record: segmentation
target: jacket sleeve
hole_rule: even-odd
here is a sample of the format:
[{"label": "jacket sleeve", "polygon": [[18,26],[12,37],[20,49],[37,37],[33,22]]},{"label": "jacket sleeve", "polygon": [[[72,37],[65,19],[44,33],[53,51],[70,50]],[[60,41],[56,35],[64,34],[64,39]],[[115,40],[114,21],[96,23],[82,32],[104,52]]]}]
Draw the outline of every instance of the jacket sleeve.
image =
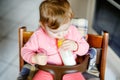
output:
[{"label": "jacket sleeve", "polygon": [[21,55],[24,60],[29,63],[32,64],[32,63],[31,59],[32,61],[32,56],[35,55],[38,48],[38,41],[36,33],[34,32],[33,34],[28,41],[24,46],[25,47],[22,47],[21,51]]},{"label": "jacket sleeve", "polygon": [[71,30],[73,37],[73,38],[76,42],[78,45],[78,49],[75,51],[73,52],[81,56],[86,54],[88,52],[89,46],[89,45],[86,40],[82,37],[80,33],[76,27],[73,27],[72,31],[73,30],[72,32]]}]

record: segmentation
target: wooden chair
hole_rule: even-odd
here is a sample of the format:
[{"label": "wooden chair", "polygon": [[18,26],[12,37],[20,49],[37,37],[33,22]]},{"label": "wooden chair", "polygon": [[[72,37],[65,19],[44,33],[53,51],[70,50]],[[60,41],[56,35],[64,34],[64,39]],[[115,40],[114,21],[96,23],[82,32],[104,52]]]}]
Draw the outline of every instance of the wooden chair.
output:
[{"label": "wooden chair", "polygon": [[[79,56],[77,61],[78,64],[74,66],[60,66],[50,65],[48,64],[44,66],[37,65],[36,67],[42,70],[44,70],[51,73],[52,75],[53,73],[54,78],[53,76],[54,80],[62,80],[63,75],[66,74],[77,72],[85,72],[87,69],[89,62],[89,55],[84,55],[86,56],[81,56],[81,57]],[[108,33],[106,32],[104,32],[104,34],[100,36],[101,35],[98,35],[88,34],[88,43],[89,43],[91,47],[99,48],[101,50],[100,53],[99,57],[96,57],[100,59],[97,59],[98,69],[100,73],[100,80],[104,80],[105,75],[106,59],[107,54],[108,40]],[[33,33],[32,31],[27,31],[26,27],[20,27],[19,30],[18,34],[19,32],[19,60],[20,70],[21,70],[23,66],[26,62],[22,59],[21,54],[21,49],[28,40]]]}]

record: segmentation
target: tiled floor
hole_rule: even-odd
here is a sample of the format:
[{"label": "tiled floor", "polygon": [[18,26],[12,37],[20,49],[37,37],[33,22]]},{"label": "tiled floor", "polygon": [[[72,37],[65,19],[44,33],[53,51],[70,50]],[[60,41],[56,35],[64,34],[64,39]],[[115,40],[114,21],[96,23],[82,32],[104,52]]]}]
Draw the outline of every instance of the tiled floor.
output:
[{"label": "tiled floor", "polygon": [[[39,6],[39,2],[40,4],[41,0],[0,0],[0,33],[0,80],[16,80],[16,76],[17,77],[19,72],[18,51],[18,27],[25,25],[26,25],[29,30],[35,30],[38,26],[39,14],[38,10]],[[119,59],[109,47],[108,52],[107,64],[106,75],[106,79],[104,80],[120,80],[118,77],[120,74],[120,70],[118,66],[120,65],[120,61]]]}]

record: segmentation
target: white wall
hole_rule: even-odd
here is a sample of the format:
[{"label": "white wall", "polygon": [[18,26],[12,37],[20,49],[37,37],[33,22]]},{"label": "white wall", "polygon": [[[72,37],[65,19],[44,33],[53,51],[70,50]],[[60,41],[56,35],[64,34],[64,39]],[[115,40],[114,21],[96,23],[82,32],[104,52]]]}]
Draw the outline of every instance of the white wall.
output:
[{"label": "white wall", "polygon": [[88,27],[88,32],[92,30],[91,29],[90,27],[92,26],[93,21],[93,17],[95,8],[95,4],[96,0],[69,0],[70,3],[73,11],[74,13],[74,17],[77,18],[83,18],[88,19],[88,23],[89,29]]},{"label": "white wall", "polygon": [[73,11],[75,15],[75,18],[86,18],[87,12],[87,5],[88,7],[87,2],[89,1],[85,0],[69,0],[70,3]]}]

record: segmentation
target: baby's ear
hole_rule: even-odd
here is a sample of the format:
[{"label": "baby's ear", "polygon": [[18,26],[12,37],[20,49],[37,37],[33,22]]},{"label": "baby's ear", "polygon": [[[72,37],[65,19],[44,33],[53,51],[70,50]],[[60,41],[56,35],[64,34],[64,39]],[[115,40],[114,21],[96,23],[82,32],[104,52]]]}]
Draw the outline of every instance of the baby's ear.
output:
[{"label": "baby's ear", "polygon": [[42,26],[43,26],[42,22],[40,21],[39,20],[39,25]]},{"label": "baby's ear", "polygon": [[39,23],[40,27],[45,28],[45,27],[41,21],[39,21]]}]

